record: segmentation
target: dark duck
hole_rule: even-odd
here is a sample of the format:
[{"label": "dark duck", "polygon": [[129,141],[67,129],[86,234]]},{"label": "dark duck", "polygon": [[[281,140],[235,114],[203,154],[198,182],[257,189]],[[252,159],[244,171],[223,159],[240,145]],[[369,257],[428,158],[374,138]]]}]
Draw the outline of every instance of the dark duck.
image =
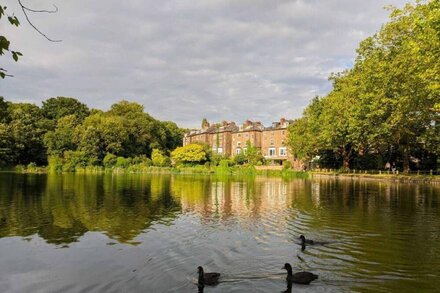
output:
[{"label": "dark duck", "polygon": [[315,241],[310,239],[306,239],[304,235],[302,235],[299,237],[301,241],[301,243],[300,243],[303,248],[306,245],[324,245],[329,243],[327,242],[323,242]]},{"label": "dark duck", "polygon": [[318,275],[314,274],[310,272],[302,271],[304,272],[298,272],[293,274],[292,268],[290,264],[286,263],[282,269],[288,270],[287,271],[287,276],[286,280],[289,282],[300,284],[308,285],[309,284],[313,281],[317,279],[318,279]]},{"label": "dark duck", "polygon": [[198,268],[198,286],[200,287],[204,287],[204,285],[217,285],[219,282],[220,273],[213,272],[205,273],[202,267],[200,265]]}]

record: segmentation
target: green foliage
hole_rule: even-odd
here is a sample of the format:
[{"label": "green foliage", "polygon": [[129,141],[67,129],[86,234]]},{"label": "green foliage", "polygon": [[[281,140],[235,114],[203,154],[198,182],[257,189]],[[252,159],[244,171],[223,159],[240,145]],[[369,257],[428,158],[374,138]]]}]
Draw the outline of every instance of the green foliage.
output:
[{"label": "green foliage", "polygon": [[50,98],[44,101],[42,107],[43,115],[47,118],[51,120],[55,120],[56,121],[64,117],[69,115],[73,115],[77,119],[77,123],[83,121],[90,113],[89,108],[84,104],[78,101],[77,99],[68,97],[57,97],[55,98]]},{"label": "green foliage", "polygon": [[90,164],[90,159],[85,152],[81,151],[66,151],[65,153],[64,151],[64,156],[63,171],[72,172],[76,171],[77,168],[84,168]]},{"label": "green foliage", "polygon": [[262,155],[260,150],[251,144],[249,140],[246,143],[246,152],[245,156],[247,161],[250,165],[262,165],[264,161],[264,156]]},{"label": "green foliage", "polygon": [[104,167],[109,168],[111,168],[115,166],[117,161],[117,156],[113,154],[109,153],[104,157],[103,162]]},{"label": "green foliage", "polygon": [[188,144],[188,145],[181,147],[176,148],[171,154],[172,159],[178,164],[196,164],[205,162],[207,159],[207,154],[203,146],[199,144]]},{"label": "green foliage", "polygon": [[25,103],[17,103],[10,106],[10,114],[11,120],[8,126],[9,135],[11,140],[10,150],[13,157],[13,161],[17,164],[26,164],[33,162],[40,164],[46,163],[46,152],[43,140],[45,134],[49,127],[49,122],[43,116],[40,108],[33,104]]},{"label": "green foliage", "polygon": [[122,117],[114,116],[110,116],[105,114],[97,113],[86,118],[83,123],[76,128],[75,133],[75,141],[78,145],[78,149],[86,153],[90,157],[94,157],[100,162],[102,161],[105,155],[109,152],[118,155],[122,155],[124,150],[123,145],[128,140],[127,130],[124,126],[124,122]]},{"label": "green foliage", "polygon": [[292,168],[292,164],[291,161],[287,160],[284,160],[283,163],[283,170],[288,170]]},{"label": "green foliage", "polygon": [[50,155],[54,155],[61,156],[65,151],[70,150],[76,150],[77,145],[74,141],[74,131],[78,123],[78,118],[74,115],[70,115],[60,118],[57,123],[56,127],[53,131],[49,131],[45,134],[44,139],[44,143],[47,149],[47,153]]},{"label": "green foliage", "polygon": [[[85,170],[87,165],[96,166],[112,166],[117,164],[116,159],[110,161],[111,156],[104,160],[108,154],[125,158],[131,162],[127,163],[120,160],[119,168],[137,165],[141,169],[151,165],[150,155],[153,148],[162,149],[162,157],[159,164],[163,166],[171,165],[167,154],[182,143],[183,131],[175,123],[168,121],[158,121],[143,111],[143,105],[122,101],[113,105],[109,111],[94,110],[90,111],[87,106],[72,98],[59,97],[46,100],[41,108],[32,104],[7,102],[0,96],[0,165],[4,166],[20,164],[26,165],[33,161],[39,165],[45,164],[49,158],[53,161],[55,157],[60,159],[64,169],[68,171]],[[54,169],[59,170],[59,166]]]},{"label": "green foliage", "polygon": [[332,152],[338,165],[346,170],[355,164],[365,168],[372,165],[370,160],[381,162],[394,161],[404,170],[409,170],[411,164],[416,168],[414,161],[434,160],[439,154],[440,131],[439,127],[440,115],[438,108],[440,93],[440,36],[439,31],[440,1],[427,1],[405,6],[403,9],[394,9],[391,13],[391,21],[387,24],[375,35],[366,39],[360,45],[354,68],[332,76],[333,90],[323,98],[315,98],[305,111],[303,117],[295,121],[289,128],[289,145],[294,155],[301,159],[310,160],[321,153]]},{"label": "green foliage", "polygon": [[4,98],[0,96],[0,123],[9,123],[10,118],[9,107],[9,103],[4,100]]},{"label": "green foliage", "polygon": [[[10,49],[10,42],[5,35],[0,35],[0,56],[6,54],[4,53],[8,51],[10,52],[13,59],[13,60],[17,62],[19,58],[19,56],[22,56],[22,53]],[[0,4],[0,22],[6,15],[10,25],[18,27],[20,23],[17,17],[13,15],[7,15],[6,13],[7,7]],[[0,68],[0,78],[4,79],[7,75],[8,77],[7,72],[4,68]]]},{"label": "green foliage", "polygon": [[117,157],[116,162],[114,166],[120,168],[126,168],[130,165],[131,161],[129,158],[119,157]]},{"label": "green foliage", "polygon": [[51,173],[59,173],[63,171],[63,160],[61,157],[57,156],[49,156],[48,159],[48,171]]},{"label": "green foliage", "polygon": [[158,149],[153,149],[151,157],[152,162],[154,166],[162,167],[169,166],[170,166],[171,163],[169,157],[165,156],[162,151],[161,151]]},{"label": "green foliage", "polygon": [[242,165],[246,163],[247,161],[245,154],[244,155],[242,151],[241,153],[235,155],[233,159],[235,164],[238,165]]}]

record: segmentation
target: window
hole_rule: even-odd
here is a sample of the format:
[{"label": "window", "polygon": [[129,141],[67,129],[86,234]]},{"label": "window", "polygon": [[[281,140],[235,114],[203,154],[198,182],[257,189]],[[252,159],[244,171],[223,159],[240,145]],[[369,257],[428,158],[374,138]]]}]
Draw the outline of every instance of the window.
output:
[{"label": "window", "polygon": [[270,158],[272,156],[276,156],[276,148],[269,148],[269,153],[268,151]]},{"label": "window", "polygon": [[241,134],[240,133],[236,136],[241,137]]},{"label": "window", "polygon": [[236,154],[240,154],[241,152],[241,148],[237,148],[236,150]]},{"label": "window", "polygon": [[283,129],[282,134],[283,135],[285,135],[285,131]]},{"label": "window", "polygon": [[240,147],[241,146],[241,142],[237,142],[237,147]]},{"label": "window", "polygon": [[217,150],[218,153],[223,153],[223,150],[220,146]]},{"label": "window", "polygon": [[275,140],[271,139],[270,144],[272,146],[274,146],[274,141]]},{"label": "window", "polygon": [[247,134],[246,132],[245,137],[248,138],[249,136],[248,132]]},{"label": "window", "polygon": [[243,148],[243,154],[246,154],[247,150],[247,148]]},{"label": "window", "polygon": [[281,147],[280,149],[279,147],[279,155],[282,156],[287,156],[287,151],[285,147]]}]

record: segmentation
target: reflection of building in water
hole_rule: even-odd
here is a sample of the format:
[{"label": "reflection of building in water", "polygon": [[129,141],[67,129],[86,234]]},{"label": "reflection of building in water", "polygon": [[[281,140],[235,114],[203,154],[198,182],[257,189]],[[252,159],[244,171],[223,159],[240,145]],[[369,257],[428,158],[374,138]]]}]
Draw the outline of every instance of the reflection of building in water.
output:
[{"label": "reflection of building in water", "polygon": [[315,205],[319,206],[320,202],[320,184],[317,182],[312,182],[311,186],[311,190],[312,200],[314,201]]},{"label": "reflection of building in water", "polygon": [[[255,178],[251,180],[239,181],[230,181],[232,180],[220,181],[210,180],[209,186],[202,187],[201,184],[206,184],[206,180],[202,181],[193,181],[189,184],[185,182],[175,182],[181,180],[181,178],[176,177],[172,185],[174,190],[173,195],[179,197],[184,211],[197,212],[207,217],[217,217],[224,219],[232,216],[235,217],[258,217],[259,213],[276,210],[283,209],[291,205],[293,199],[297,194],[297,189],[304,189],[305,182],[300,180],[296,181],[285,182],[279,178]],[[298,184],[302,185],[300,188]]]}]

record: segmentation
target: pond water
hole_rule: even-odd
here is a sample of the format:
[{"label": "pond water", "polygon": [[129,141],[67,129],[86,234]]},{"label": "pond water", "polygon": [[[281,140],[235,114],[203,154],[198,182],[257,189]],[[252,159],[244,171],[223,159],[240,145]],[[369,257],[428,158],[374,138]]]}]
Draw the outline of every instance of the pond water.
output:
[{"label": "pond water", "polygon": [[[440,285],[440,185],[416,185],[385,182],[324,179],[319,180],[268,178],[264,177],[246,178],[181,175],[83,175],[79,174],[43,175],[0,173],[0,292],[197,292],[197,266],[202,265],[206,271],[216,271],[222,273],[221,283],[214,287],[205,287],[204,292],[335,292],[438,292]],[[286,285],[285,272],[280,268],[287,262],[291,263],[295,271],[306,270],[318,274],[320,278],[308,286],[294,284],[290,290]],[[298,238],[301,233],[312,239],[329,242],[325,245],[309,246],[302,252]]]}]

